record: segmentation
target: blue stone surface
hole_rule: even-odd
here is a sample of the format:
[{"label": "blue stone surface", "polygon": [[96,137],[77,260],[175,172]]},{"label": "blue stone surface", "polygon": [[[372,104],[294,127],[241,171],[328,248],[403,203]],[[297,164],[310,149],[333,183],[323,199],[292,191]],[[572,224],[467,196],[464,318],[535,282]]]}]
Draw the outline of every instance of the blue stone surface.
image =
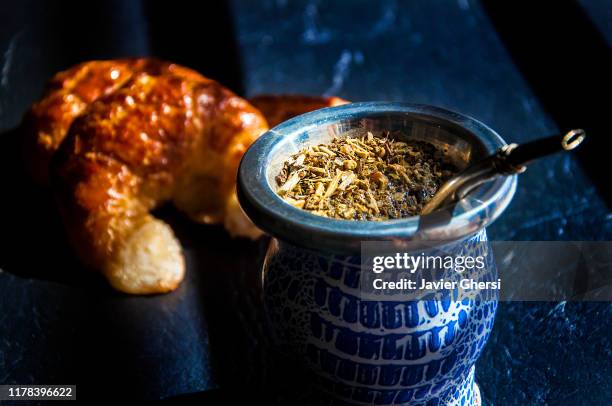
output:
[{"label": "blue stone surface", "polygon": [[[64,20],[67,7],[29,0],[15,5],[5,1],[0,7],[0,166],[4,189],[13,191],[8,199],[2,194],[0,215],[3,235],[11,239],[0,251],[0,383],[77,383],[81,391],[103,398],[99,384],[113,384],[139,402],[196,393],[203,399],[224,400],[239,388],[252,397],[268,385],[270,360],[263,348],[262,314],[258,311],[256,285],[265,245],[231,241],[221,229],[194,226],[171,213],[161,213],[175,227],[188,255],[188,280],[177,292],[164,296],[144,298],[116,296],[99,279],[86,273],[76,262],[63,242],[54,211],[41,211],[41,196],[27,190],[15,167],[4,164],[17,155],[12,133],[29,104],[38,97],[48,77],[58,70],[85,59],[153,54],[189,64],[249,95],[284,92],[339,95],[351,100],[394,100],[433,104],[471,115],[493,128],[509,142],[521,142],[560,130],[545,111],[509,55],[478,0],[400,1],[232,0],[230,4],[229,35],[205,33],[216,11],[198,10],[183,30],[193,29],[190,36],[160,44],[144,2],[110,2],[82,12],[102,16],[96,24],[91,18]],[[475,370],[486,405],[612,405],[612,305],[608,303],[500,303],[493,331]],[[519,179],[519,188],[511,206],[488,231],[491,240],[611,240],[612,215],[574,156],[555,156],[533,165]],[[600,0],[579,1],[610,42],[609,3]],[[165,11],[178,21],[196,6],[175,2]],[[235,40],[240,76],[227,78],[228,62],[236,59],[226,42]],[[359,374],[367,382],[368,372],[340,368],[345,375]],[[334,362],[324,354],[312,354],[323,363]],[[373,399],[380,394],[363,392],[364,399]],[[403,393],[407,399],[417,394]]]}]

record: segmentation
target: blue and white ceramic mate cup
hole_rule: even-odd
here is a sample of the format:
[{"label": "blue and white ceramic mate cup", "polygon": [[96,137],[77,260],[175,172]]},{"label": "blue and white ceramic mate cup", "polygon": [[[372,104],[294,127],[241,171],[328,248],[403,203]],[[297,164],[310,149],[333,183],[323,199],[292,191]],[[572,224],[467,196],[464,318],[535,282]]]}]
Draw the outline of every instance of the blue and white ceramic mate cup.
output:
[{"label": "blue and white ceramic mate cup", "polygon": [[[426,244],[428,253],[444,248],[445,252],[468,253],[487,244],[485,227],[496,219],[508,205],[516,189],[516,176],[503,177],[483,185],[451,210],[442,221],[437,214],[382,222],[338,220],[317,216],[289,205],[277,196],[275,178],[285,160],[305,146],[327,142],[336,135],[361,135],[368,131],[379,134],[390,131],[412,139],[427,141],[443,149],[459,168],[494,152],[505,143],[492,129],[469,117],[435,107],[402,103],[368,102],[323,109],[294,118],[265,133],[244,155],[238,174],[238,196],[244,210],[258,227],[273,236],[263,269],[264,301],[272,335],[278,345],[303,361],[316,374],[318,386],[332,397],[349,404],[480,405],[479,391],[474,381],[474,365],[491,331],[497,305],[497,295],[490,295],[468,299],[438,298],[409,301],[377,300],[363,294],[357,285],[364,270],[360,260],[362,241],[400,241],[404,244]],[[494,263],[489,260],[486,272],[494,274]]]}]

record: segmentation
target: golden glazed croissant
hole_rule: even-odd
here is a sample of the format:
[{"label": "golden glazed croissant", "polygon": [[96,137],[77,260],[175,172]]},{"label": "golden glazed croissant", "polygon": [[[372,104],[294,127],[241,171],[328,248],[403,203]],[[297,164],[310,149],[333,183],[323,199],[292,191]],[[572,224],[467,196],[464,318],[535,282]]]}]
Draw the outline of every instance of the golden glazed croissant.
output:
[{"label": "golden glazed croissant", "polygon": [[[35,179],[51,184],[72,243],[79,257],[90,266],[102,271],[113,287],[124,292],[139,294],[159,293],[175,289],[183,278],[185,267],[180,245],[168,225],[152,216],[150,210],[168,201],[195,221],[205,223],[222,223],[232,235],[255,237],[261,234],[242,213],[235,196],[235,178],[240,158],[251,143],[269,127],[266,120],[256,108],[216,82],[179,65],[147,59],[86,62],[58,74],[52,80],[43,98],[32,106],[26,117],[26,156]],[[266,110],[272,114],[286,103],[307,107],[299,95],[267,99]],[[292,115],[307,111],[291,107]]]}]

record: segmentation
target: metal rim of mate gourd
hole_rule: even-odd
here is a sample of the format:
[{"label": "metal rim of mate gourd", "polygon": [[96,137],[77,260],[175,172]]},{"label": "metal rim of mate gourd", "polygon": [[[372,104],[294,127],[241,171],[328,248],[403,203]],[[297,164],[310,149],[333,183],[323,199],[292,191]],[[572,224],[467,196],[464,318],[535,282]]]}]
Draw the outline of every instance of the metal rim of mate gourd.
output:
[{"label": "metal rim of mate gourd", "polygon": [[476,160],[493,153],[506,143],[495,131],[472,117],[433,106],[393,102],[361,102],[323,109],[301,115],[278,125],[262,135],[244,154],[239,168],[237,190],[240,204],[251,220],[262,230],[275,237],[303,247],[321,251],[343,253],[359,252],[362,241],[398,240],[419,242],[452,241],[464,238],[491,224],[510,203],[517,186],[517,175],[503,176],[483,185],[453,207],[426,215],[383,221],[361,221],[326,218],[292,206],[278,196],[274,179],[284,161],[306,145],[323,143],[335,136],[388,131],[410,138],[430,142],[446,151],[461,169]]}]

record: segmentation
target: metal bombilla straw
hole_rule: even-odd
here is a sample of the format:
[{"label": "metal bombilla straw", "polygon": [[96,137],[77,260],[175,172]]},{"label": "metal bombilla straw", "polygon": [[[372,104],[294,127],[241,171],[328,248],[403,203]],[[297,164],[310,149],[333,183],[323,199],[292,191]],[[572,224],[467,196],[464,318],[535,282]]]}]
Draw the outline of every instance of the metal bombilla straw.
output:
[{"label": "metal bombilla straw", "polygon": [[574,129],[561,136],[557,135],[543,138],[523,144],[508,144],[501,148],[497,152],[470,166],[443,184],[429,202],[424,206],[421,215],[426,215],[436,210],[457,202],[464,198],[472,191],[482,184],[497,177],[523,173],[526,169],[526,164],[532,161],[554,153],[573,150],[582,143],[586,136],[585,131],[581,129]]}]

